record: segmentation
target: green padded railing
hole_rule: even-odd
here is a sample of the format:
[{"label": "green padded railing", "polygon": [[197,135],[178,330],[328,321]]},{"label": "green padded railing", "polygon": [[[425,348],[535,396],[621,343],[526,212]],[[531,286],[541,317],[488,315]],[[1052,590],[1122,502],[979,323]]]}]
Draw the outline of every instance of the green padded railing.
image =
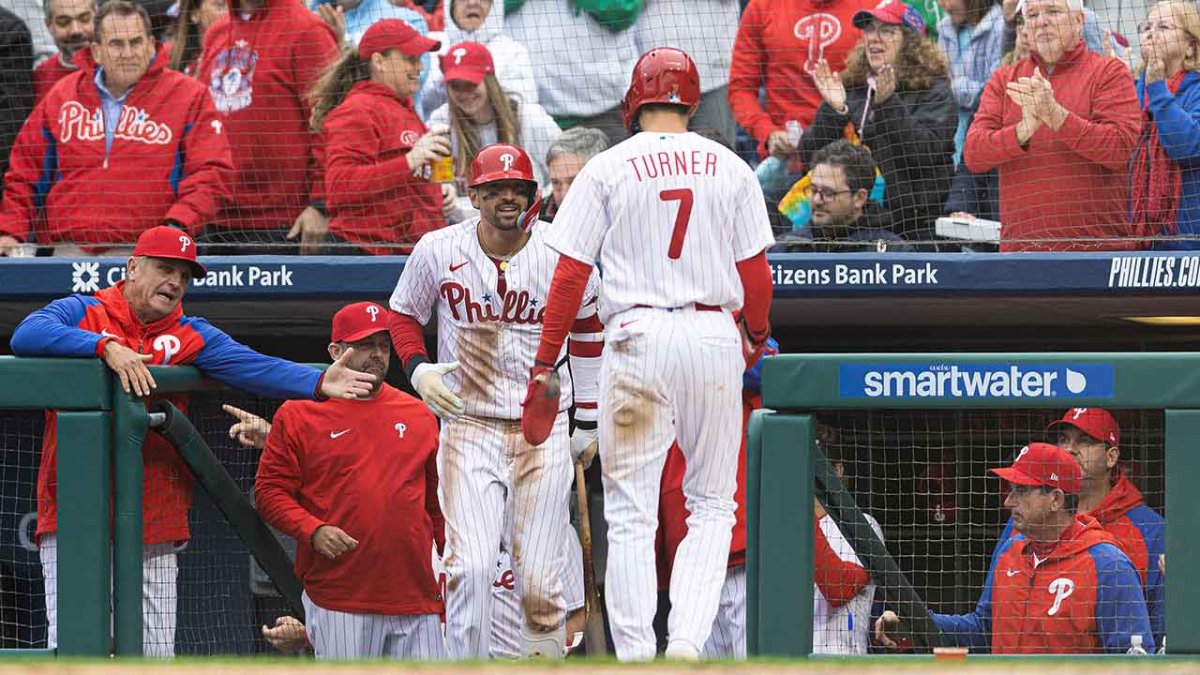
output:
[{"label": "green padded railing", "polygon": [[[747,632],[749,653],[764,656],[804,656],[812,653],[812,588],[813,412],[818,410],[1063,408],[1093,405],[1114,408],[1153,408],[1165,410],[1165,485],[1170,573],[1166,575],[1168,654],[1200,655],[1200,626],[1189,614],[1200,602],[1200,585],[1193,582],[1200,570],[1200,548],[1193,539],[1200,520],[1200,493],[1194,481],[1200,469],[1200,353],[1098,353],[976,354],[856,354],[784,355],[768,359],[763,366],[763,404],[768,410],[756,412],[749,427],[747,508],[748,563]],[[979,390],[979,380],[968,381],[963,370],[1005,371],[995,382],[995,389]]]}]

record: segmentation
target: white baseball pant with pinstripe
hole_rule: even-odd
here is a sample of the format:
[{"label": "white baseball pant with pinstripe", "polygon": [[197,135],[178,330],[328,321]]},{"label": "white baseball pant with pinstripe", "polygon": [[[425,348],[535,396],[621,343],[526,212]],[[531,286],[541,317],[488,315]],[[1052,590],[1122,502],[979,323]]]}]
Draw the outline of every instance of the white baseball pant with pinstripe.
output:
[{"label": "white baseball pant with pinstripe", "polygon": [[688,464],[682,487],[688,511],[687,532],[676,553],[670,589],[669,641],[687,643],[698,653],[709,639],[725,579],[735,511],[736,468],[742,427],[741,378],[744,365],[739,334],[728,311],[674,310],[635,308],[617,314],[607,325],[600,383],[599,426],[609,550],[606,585],[608,615],[618,656],[622,660],[653,660],[657,648],[652,624],[656,609],[656,569],[653,555],[662,469],[671,444],[676,438]]},{"label": "white baseball pant with pinstripe", "polygon": [[407,615],[386,615],[349,613],[323,608],[312,601],[306,592],[302,597],[306,615],[306,631],[318,659],[343,660],[377,659],[382,658],[410,660],[438,660],[446,658],[439,614]]},{"label": "white baseball pant with pinstripe", "polygon": [[[466,415],[443,425],[439,455],[440,496],[446,523],[447,555],[443,562],[447,573],[446,634],[449,656],[456,659],[485,659],[489,657],[494,605],[492,585],[496,575],[496,556],[503,546],[511,555],[525,622],[534,627],[555,628],[563,623],[565,614],[561,575],[564,555],[564,524],[568,518],[565,497],[569,492],[573,474],[569,446],[568,417],[565,412],[559,414],[549,439],[539,447],[530,446],[524,441],[519,420],[503,420]],[[511,542],[505,537],[511,521]]]},{"label": "white baseball pant with pinstripe", "polygon": [[[175,649],[175,636],[177,620],[177,585],[178,567],[175,547],[168,543],[143,545],[143,656],[157,658],[173,658]],[[46,613],[48,625],[47,646],[52,649],[57,648],[57,534],[46,534],[40,538],[39,553],[44,579]]]},{"label": "white baseball pant with pinstripe", "polygon": [[725,581],[722,587],[717,615],[714,621],[711,634],[701,651],[701,656],[706,659],[729,659],[744,660],[747,654],[745,626],[746,612],[746,569],[743,564],[727,569]]}]

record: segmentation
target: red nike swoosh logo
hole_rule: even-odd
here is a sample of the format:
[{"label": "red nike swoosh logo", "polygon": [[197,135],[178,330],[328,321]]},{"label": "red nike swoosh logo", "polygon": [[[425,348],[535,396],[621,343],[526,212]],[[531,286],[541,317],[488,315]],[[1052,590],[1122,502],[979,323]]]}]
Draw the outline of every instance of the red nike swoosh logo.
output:
[{"label": "red nike swoosh logo", "polygon": [[631,324],[636,322],[636,320],[630,320],[632,321],[627,321],[619,323],[619,328],[623,329],[624,328]]},{"label": "red nike swoosh logo", "polygon": [[468,262],[464,262],[457,265],[449,265],[450,272],[455,272],[468,264]]}]

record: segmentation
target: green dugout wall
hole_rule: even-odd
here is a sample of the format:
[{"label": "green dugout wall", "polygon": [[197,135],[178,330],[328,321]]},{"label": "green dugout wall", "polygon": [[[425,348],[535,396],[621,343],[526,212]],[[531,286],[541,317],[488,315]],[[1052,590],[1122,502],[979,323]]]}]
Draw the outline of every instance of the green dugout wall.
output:
[{"label": "green dugout wall", "polygon": [[750,421],[748,455],[748,554],[747,628],[749,653],[762,656],[803,656],[812,653],[812,566],[814,413],[819,411],[876,410],[942,410],[1097,407],[1157,409],[1164,410],[1167,544],[1170,572],[1166,577],[1168,653],[1200,655],[1200,625],[1188,615],[1200,602],[1200,586],[1193,581],[1200,570],[1200,549],[1193,537],[1200,524],[1200,491],[1194,487],[1200,464],[1200,353],[982,353],[938,355],[922,354],[784,355],[766,360],[763,370],[763,408]]}]

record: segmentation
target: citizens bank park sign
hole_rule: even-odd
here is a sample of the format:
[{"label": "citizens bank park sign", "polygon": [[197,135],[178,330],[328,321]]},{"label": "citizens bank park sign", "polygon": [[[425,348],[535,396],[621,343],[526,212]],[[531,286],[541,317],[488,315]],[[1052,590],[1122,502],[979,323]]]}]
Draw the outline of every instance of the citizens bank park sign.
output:
[{"label": "citizens bank park sign", "polygon": [[[838,297],[902,295],[956,296],[969,295],[1184,295],[1200,293],[1200,253],[1135,253],[1015,254],[979,253],[913,254],[769,254],[776,297]],[[404,265],[405,257],[322,257],[276,256],[244,257],[216,256],[201,258],[209,271],[206,277],[194,280],[188,297],[200,299],[239,298],[329,298],[386,296],[391,292]],[[0,260],[0,300],[54,299],[71,293],[92,294],[125,278],[125,259],[14,258]]]}]

